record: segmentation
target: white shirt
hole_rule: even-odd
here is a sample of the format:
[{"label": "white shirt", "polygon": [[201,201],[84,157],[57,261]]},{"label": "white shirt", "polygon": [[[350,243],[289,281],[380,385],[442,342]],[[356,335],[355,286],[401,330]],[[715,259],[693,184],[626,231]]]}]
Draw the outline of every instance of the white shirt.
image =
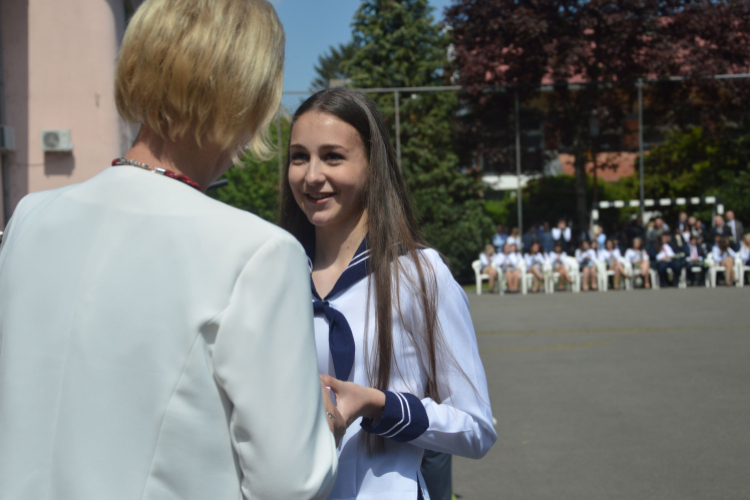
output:
[{"label": "white shirt", "polygon": [[571,238],[571,230],[569,226],[562,230],[556,227],[551,229],[551,233],[554,240],[558,240],[562,237],[566,242],[570,242]]},{"label": "white shirt", "polygon": [[740,249],[739,253],[741,261],[746,264],[750,261],[750,246],[748,246],[743,242]]},{"label": "white shirt", "polygon": [[303,247],[287,233],[249,213],[229,207],[176,180],[133,167],[110,167],[89,181],[60,189],[28,195],[17,207],[0,251],[0,495],[3,500],[47,499],[52,500],[238,500],[244,498],[304,499],[325,497],[336,476],[336,450],[323,407],[316,362],[308,272]]},{"label": "white shirt", "polygon": [[589,259],[589,261],[593,263],[597,259],[597,255],[594,249],[589,248],[588,250],[582,252],[580,249],[576,249],[575,256],[576,260],[581,264],[583,263],[585,259]]},{"label": "white shirt", "polygon": [[482,269],[483,269],[491,264],[491,259],[493,259],[496,254],[493,254],[493,256],[489,257],[484,253],[481,253],[479,257],[481,268]]},{"label": "white shirt", "polygon": [[650,260],[647,252],[643,250],[637,250],[632,248],[628,248],[625,253],[624,259],[628,261],[632,264],[639,263],[643,261],[647,262]]},{"label": "white shirt", "polygon": [[722,252],[718,245],[714,245],[712,250],[712,254],[714,262],[718,265],[724,260],[729,257],[736,258],[736,253],[731,247],[727,247],[726,251]]},{"label": "white shirt", "polygon": [[659,252],[656,257],[657,261],[665,261],[670,260],[676,255],[670,245],[664,244]]},{"label": "white shirt", "polygon": [[688,245],[689,249],[689,255],[687,256],[687,260],[689,261],[693,261],[700,260],[700,256],[699,254],[698,247],[695,245]]},{"label": "white shirt", "polygon": [[561,265],[565,265],[565,260],[567,256],[565,252],[557,253],[553,251],[547,254],[547,259],[554,268]]},{"label": "white shirt", "polygon": [[522,248],[522,242],[520,238],[520,237],[509,236],[506,241],[506,244],[511,245],[511,244],[516,245],[517,250]]},{"label": "white shirt", "polygon": [[618,260],[622,259],[621,251],[617,248],[615,248],[611,251],[605,248],[598,251],[598,259],[604,262],[611,264]]},{"label": "white shirt", "polygon": [[544,254],[538,253],[534,255],[526,254],[524,258],[526,263],[527,268],[533,267],[535,264],[543,267],[545,262]]},{"label": "white shirt", "polygon": [[[417,410],[426,414],[430,423],[422,434],[407,442],[396,442],[400,433],[409,431],[409,425],[395,427],[393,439],[386,439],[386,452],[368,455],[359,443],[362,429],[358,420],[348,428],[339,448],[339,473],[329,499],[370,499],[417,500],[417,476],[424,487],[420,471],[423,449],[428,449],[471,458],[481,458],[496,441],[483,366],[479,354],[466,296],[436,251],[430,249],[422,252],[422,266],[428,265],[434,268],[438,303],[437,310],[444,342],[456,363],[450,364],[448,356],[441,357],[447,365],[439,372],[438,381],[443,401],[439,404],[425,395],[427,376],[424,366],[429,366],[428,351],[420,333],[423,323],[420,310],[420,296],[408,283],[419,283],[412,261],[407,257],[399,258],[405,273],[399,278],[402,322],[394,299],[393,343],[394,361],[389,389],[393,394],[407,393],[417,397],[413,400],[424,408],[410,407],[413,414],[399,413],[408,420]],[[367,309],[369,277],[355,282],[338,293],[335,285],[333,296],[325,298],[333,309],[344,315],[354,338],[354,364],[347,380],[369,387],[365,366],[365,343],[372,360],[375,319],[375,297],[371,294],[369,317]],[[324,315],[315,315],[314,322],[319,372],[336,376],[329,340],[329,322]],[[351,268],[359,259],[361,246],[352,261]],[[424,499],[429,498],[424,488]]]},{"label": "white shirt", "polygon": [[515,269],[523,258],[519,252],[513,252],[509,254],[501,254],[503,259],[499,260],[499,266],[508,269]]}]

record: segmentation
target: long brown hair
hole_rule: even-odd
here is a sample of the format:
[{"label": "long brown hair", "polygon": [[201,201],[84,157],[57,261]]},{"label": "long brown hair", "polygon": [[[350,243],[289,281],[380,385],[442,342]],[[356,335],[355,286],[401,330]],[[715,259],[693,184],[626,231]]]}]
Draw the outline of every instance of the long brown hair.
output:
[{"label": "long brown hair", "polygon": [[[330,114],[355,127],[362,140],[368,160],[367,180],[362,202],[367,214],[370,251],[369,265],[371,273],[370,286],[375,298],[375,341],[373,345],[374,360],[370,364],[369,353],[365,351],[365,360],[368,382],[373,388],[388,390],[394,367],[394,347],[392,321],[394,290],[397,309],[400,315],[400,277],[407,276],[398,255],[403,254],[413,263],[417,278],[412,285],[419,299],[421,331],[413,332],[421,337],[428,351],[428,358],[426,395],[440,403],[441,399],[437,381],[438,359],[438,346],[442,343],[437,316],[437,301],[435,272],[419,250],[426,247],[420,235],[409,191],[405,184],[384,120],[375,103],[362,94],[350,89],[336,88],[321,91],[308,98],[294,114],[291,127],[305,112],[316,111]],[[289,161],[284,176],[281,191],[280,225],[294,235],[307,248],[314,248],[315,230],[295,201],[289,182]],[[368,450],[384,450],[384,437],[374,436],[374,446],[367,433],[362,433]]]}]

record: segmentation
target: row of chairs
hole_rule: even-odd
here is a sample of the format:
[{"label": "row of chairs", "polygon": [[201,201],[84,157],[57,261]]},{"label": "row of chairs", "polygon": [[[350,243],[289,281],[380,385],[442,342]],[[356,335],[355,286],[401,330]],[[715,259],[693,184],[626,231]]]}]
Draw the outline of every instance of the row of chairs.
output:
[{"label": "row of chairs", "polygon": [[[572,281],[567,285],[572,292],[576,293],[581,291],[581,276],[578,263],[574,257],[566,256],[565,267]],[[726,272],[726,268],[716,264],[710,254],[704,262],[708,268],[705,283],[706,288],[716,288],[718,272]],[[606,263],[602,261],[596,261],[598,291],[606,292],[609,288],[609,278],[614,276],[614,271],[607,269]],[[544,283],[544,293],[553,293],[560,279],[559,273],[553,271],[549,262],[546,262],[543,269]],[[641,268],[634,268],[630,262],[621,259],[625,272],[623,282],[625,290],[632,290],[635,277],[641,275]],[[521,259],[518,269],[520,276],[521,293],[526,295],[533,282],[533,275],[527,271],[525,260]],[[477,260],[471,264],[476,277],[477,295],[481,295],[483,282],[489,280],[489,275],[481,273],[481,262]],[[738,259],[735,260],[735,275],[738,280],[736,286],[740,287],[744,286],[745,273],[750,273],[750,268]],[[504,272],[498,268],[498,278],[496,284],[499,289],[499,293],[503,294],[507,287]],[[654,289],[659,289],[659,280],[658,273],[653,268],[649,270],[651,284]],[[686,268],[682,268],[678,288],[687,288],[687,277]],[[693,265],[693,272],[700,272],[701,267]]]}]

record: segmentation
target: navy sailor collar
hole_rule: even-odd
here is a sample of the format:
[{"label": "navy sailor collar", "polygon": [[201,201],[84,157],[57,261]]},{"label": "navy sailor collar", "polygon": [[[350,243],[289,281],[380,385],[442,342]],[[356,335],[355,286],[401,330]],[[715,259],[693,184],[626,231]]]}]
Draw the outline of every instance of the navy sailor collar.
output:
[{"label": "navy sailor collar", "polygon": [[[369,264],[370,253],[369,244],[369,235],[366,235],[356,251],[349,264],[337,281],[332,289],[325,297],[326,300],[338,294],[364,278],[371,272],[371,267]],[[314,249],[314,243],[305,248],[307,254],[309,267],[311,274],[313,269]],[[314,298],[318,300],[324,300],[317,291],[311,276],[311,290]]]}]

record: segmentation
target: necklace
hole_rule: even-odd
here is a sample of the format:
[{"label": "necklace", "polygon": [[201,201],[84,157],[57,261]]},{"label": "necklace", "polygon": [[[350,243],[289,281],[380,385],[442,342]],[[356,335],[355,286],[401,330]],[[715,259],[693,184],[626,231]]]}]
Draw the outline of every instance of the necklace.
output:
[{"label": "necklace", "polygon": [[112,166],[123,166],[127,165],[136,167],[169,177],[184,183],[200,191],[201,191],[200,185],[184,174],[179,174],[171,170],[160,167],[153,167],[146,164],[131,159],[123,158],[117,158],[112,161]]}]

